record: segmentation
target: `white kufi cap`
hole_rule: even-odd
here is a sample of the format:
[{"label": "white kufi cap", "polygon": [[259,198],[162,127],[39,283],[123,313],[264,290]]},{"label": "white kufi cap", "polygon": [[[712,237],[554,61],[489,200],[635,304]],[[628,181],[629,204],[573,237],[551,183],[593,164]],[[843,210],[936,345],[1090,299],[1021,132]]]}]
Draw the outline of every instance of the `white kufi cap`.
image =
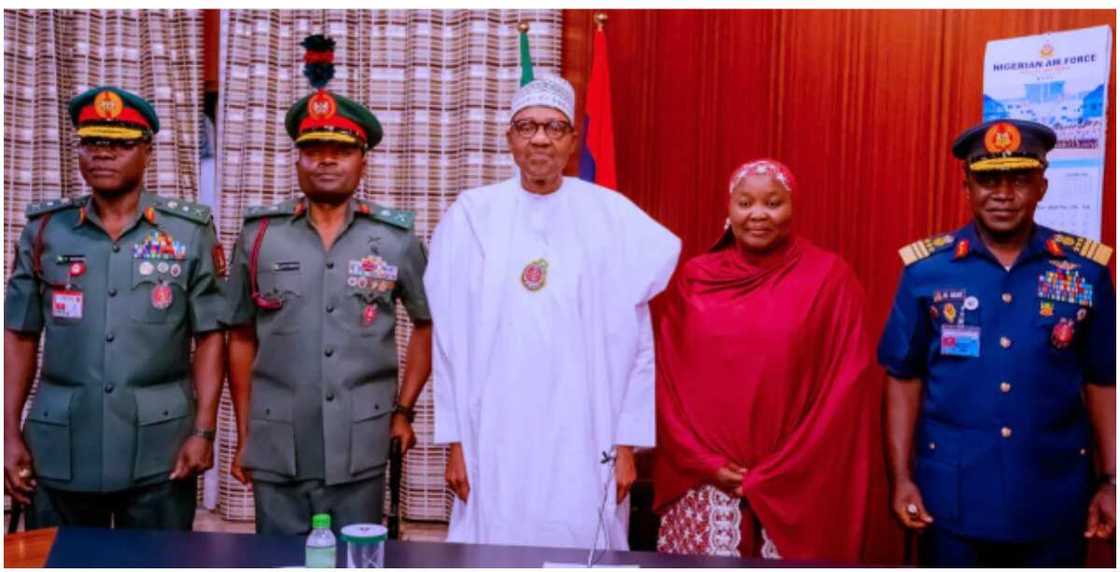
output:
[{"label": "white kufi cap", "polygon": [[511,108],[511,118],[525,108],[539,106],[555,108],[564,114],[570,123],[574,123],[575,96],[573,86],[566,80],[556,75],[542,75],[521,87],[513,97]]}]

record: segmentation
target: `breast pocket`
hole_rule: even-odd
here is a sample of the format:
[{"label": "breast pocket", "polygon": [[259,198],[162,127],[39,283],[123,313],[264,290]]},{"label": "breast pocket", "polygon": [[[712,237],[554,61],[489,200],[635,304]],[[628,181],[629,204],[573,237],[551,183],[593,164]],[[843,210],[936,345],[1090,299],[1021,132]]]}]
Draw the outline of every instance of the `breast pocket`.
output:
[{"label": "breast pocket", "polygon": [[1092,316],[1092,309],[1074,304],[1039,297],[1037,301],[1038,307],[1037,311],[1036,324],[1052,356],[1061,358],[1074,356],[1076,347],[1083,337],[1082,331],[1087,325],[1089,320]]},{"label": "breast pocket", "polygon": [[152,260],[134,259],[132,265],[132,284],[129,303],[131,317],[134,321],[147,324],[172,324],[177,323],[185,318],[188,305],[188,282],[187,277],[190,269],[194,263],[194,259],[174,260]]},{"label": "breast pocket", "polygon": [[272,300],[278,300],[282,302],[279,308],[271,309],[258,307],[257,313],[258,325],[263,335],[289,335],[299,330],[298,309],[303,297],[302,273],[299,267],[281,269],[263,268],[258,271],[258,288],[261,295]]},{"label": "breast pocket", "polygon": [[[81,323],[85,313],[86,293],[80,279],[72,279],[69,274],[69,264],[58,264],[52,263],[44,264],[42,268],[44,281],[48,283],[43,290],[43,301],[44,315],[48,317],[51,326],[73,326]],[[72,288],[66,289],[68,281],[72,281]]]},{"label": "breast pocket", "polygon": [[348,289],[344,297],[343,314],[339,318],[344,321],[348,328],[359,336],[373,336],[391,329],[395,321],[395,305],[392,297],[391,290],[384,291],[376,289]]}]

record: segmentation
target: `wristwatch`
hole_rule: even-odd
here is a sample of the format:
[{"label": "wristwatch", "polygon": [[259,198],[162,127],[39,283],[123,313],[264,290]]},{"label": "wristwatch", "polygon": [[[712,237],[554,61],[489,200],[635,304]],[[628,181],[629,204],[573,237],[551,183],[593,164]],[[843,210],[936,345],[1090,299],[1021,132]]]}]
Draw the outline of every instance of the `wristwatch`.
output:
[{"label": "wristwatch", "polygon": [[190,435],[200,437],[209,441],[214,442],[216,435],[216,431],[213,429],[207,429],[195,428],[191,431]]},{"label": "wristwatch", "polygon": [[409,423],[413,423],[416,413],[412,406],[406,406],[400,403],[396,403],[394,406],[394,413],[402,414]]}]

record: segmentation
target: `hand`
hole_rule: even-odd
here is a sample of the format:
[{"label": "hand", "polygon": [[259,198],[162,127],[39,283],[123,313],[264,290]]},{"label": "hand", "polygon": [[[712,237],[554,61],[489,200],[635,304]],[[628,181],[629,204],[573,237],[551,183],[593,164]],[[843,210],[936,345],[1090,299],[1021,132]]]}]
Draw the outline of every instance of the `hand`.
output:
[{"label": "hand", "polygon": [[9,431],[5,440],[4,453],[5,489],[15,501],[21,504],[30,504],[31,496],[37,484],[33,476],[32,459],[29,451],[19,431]]},{"label": "hand", "polygon": [[460,443],[452,443],[450,447],[449,456],[446,468],[445,477],[447,483],[455,494],[459,497],[462,502],[467,502],[470,490],[469,484],[463,451]]},{"label": "hand", "polygon": [[240,442],[235,454],[230,467],[230,474],[238,481],[244,485],[249,485],[251,480],[251,470],[242,467],[242,458],[244,451],[243,445]]},{"label": "hand", "polygon": [[614,469],[614,473],[616,484],[616,502],[620,504],[624,501],[637,477],[633,448],[629,446],[616,446],[615,450],[616,456]]},{"label": "hand", "polygon": [[736,464],[729,462],[714,473],[711,483],[725,493],[737,498],[742,496],[742,487],[743,479],[747,472],[747,469]]},{"label": "hand", "polygon": [[213,466],[213,446],[210,440],[192,434],[183,444],[178,453],[174,468],[169,476],[171,480],[190,477],[207,470]]},{"label": "hand", "polygon": [[1106,483],[1099,488],[1090,503],[1086,530],[1084,534],[1085,538],[1094,539],[1107,539],[1113,536],[1115,529],[1116,490],[1114,485]]},{"label": "hand", "polygon": [[895,484],[892,499],[892,508],[895,515],[905,527],[918,531],[923,530],[933,523],[934,519],[925,509],[920,490],[912,480],[906,479]]},{"label": "hand", "polygon": [[415,433],[405,415],[398,413],[393,413],[391,420],[390,439],[397,439],[401,446],[401,450],[402,458],[416,443],[416,438]]}]

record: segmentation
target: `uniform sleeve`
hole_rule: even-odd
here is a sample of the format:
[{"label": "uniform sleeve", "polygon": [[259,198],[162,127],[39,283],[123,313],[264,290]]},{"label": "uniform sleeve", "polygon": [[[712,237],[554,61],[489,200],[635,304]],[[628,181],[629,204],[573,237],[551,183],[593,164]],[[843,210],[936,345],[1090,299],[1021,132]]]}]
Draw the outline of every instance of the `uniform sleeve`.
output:
[{"label": "uniform sleeve", "polygon": [[423,277],[427,266],[428,256],[426,249],[418,237],[410,233],[401,258],[398,275],[398,294],[403,303],[410,318],[413,322],[426,322],[431,321],[431,314],[423,282]]},{"label": "uniform sleeve", "polygon": [[240,326],[254,321],[256,317],[256,307],[252,300],[251,295],[249,276],[249,254],[248,244],[253,237],[249,229],[256,227],[246,223],[233,249],[229,266],[229,275],[225,289],[225,315],[223,319],[228,327]]},{"label": "uniform sleeve", "polygon": [[4,308],[5,316],[5,328],[16,332],[35,333],[41,331],[44,325],[42,295],[39,284],[32,271],[32,243],[34,230],[42,223],[40,219],[39,224],[28,224],[23,230],[14,253],[13,269],[6,288]]},{"label": "uniform sleeve", "polygon": [[1108,268],[1102,267],[1094,287],[1094,303],[1093,314],[1086,337],[1085,362],[1087,382],[1097,385],[1114,386],[1116,375],[1116,322],[1115,291]]},{"label": "uniform sleeve", "polygon": [[911,272],[904,270],[878,349],[878,360],[890,376],[902,380],[919,378],[927,372],[926,354],[929,344],[929,332],[919,300],[913,290],[913,278]]},{"label": "uniform sleeve", "polygon": [[223,293],[224,285],[219,265],[224,265],[224,254],[217,240],[215,227],[212,223],[199,230],[197,245],[198,262],[189,284],[189,300],[192,331],[197,334],[223,329],[222,318],[225,311],[225,303]]}]

